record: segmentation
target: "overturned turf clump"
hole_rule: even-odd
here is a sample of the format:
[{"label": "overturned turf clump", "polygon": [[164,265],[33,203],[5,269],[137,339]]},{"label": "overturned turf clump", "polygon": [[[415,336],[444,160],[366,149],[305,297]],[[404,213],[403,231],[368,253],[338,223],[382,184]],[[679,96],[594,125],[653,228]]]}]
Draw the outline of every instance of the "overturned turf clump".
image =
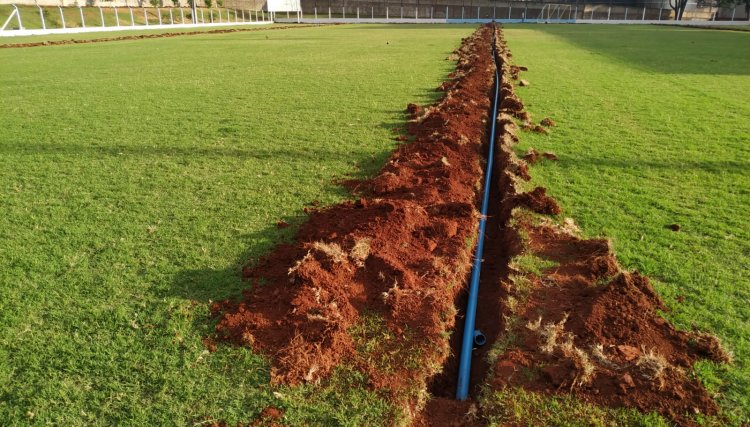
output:
[{"label": "overturned turf clump", "polygon": [[446,95],[435,105],[415,113],[408,127],[415,140],[399,147],[376,177],[358,186],[368,196],[355,203],[344,203],[314,212],[300,228],[293,244],[281,244],[253,267],[245,269],[244,275],[253,285],[239,302],[224,301],[213,305],[213,311],[220,319],[215,331],[219,339],[246,346],[272,356],[272,383],[314,382],[327,376],[336,365],[345,364],[365,372],[372,386],[405,403],[407,409],[416,409],[428,378],[437,371],[449,353],[447,333],[454,325],[454,298],[465,282],[476,232],[478,192],[493,70],[490,52],[491,27],[482,27],[462,43],[456,70],[441,87]]},{"label": "overturned turf clump", "polygon": [[[503,211],[508,212],[505,242],[516,242],[515,259],[536,260],[541,267],[520,267],[512,261],[510,273],[503,283],[505,328],[507,336],[506,349],[498,356],[490,370],[487,391],[519,387],[542,394],[571,394],[586,402],[613,407],[630,407],[645,411],[655,411],[679,424],[694,424],[692,416],[717,415],[718,408],[691,372],[694,363],[702,357],[725,363],[731,359],[715,337],[704,333],[677,331],[658,313],[667,309],[646,278],[638,273],[622,271],[607,240],[584,240],[576,236],[578,229],[569,218],[561,226],[548,219],[540,219],[539,214],[559,214],[561,209],[542,187],[526,193],[516,192],[529,177],[524,161],[517,158],[511,147],[516,141],[516,125],[499,117],[503,135],[499,162],[506,165],[500,178],[505,199]],[[513,101],[505,104],[515,109],[507,113],[522,118],[520,100],[512,93],[513,86],[506,83],[517,76],[517,68],[503,65],[503,88]],[[509,54],[502,38],[498,36],[498,51],[503,62],[507,63]],[[528,156],[530,161],[538,160],[540,155],[534,151]]]}]

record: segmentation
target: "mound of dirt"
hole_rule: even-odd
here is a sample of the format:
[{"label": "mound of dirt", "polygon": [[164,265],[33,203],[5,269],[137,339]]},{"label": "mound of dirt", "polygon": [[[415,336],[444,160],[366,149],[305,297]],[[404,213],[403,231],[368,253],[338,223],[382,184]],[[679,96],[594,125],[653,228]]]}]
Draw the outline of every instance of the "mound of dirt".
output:
[{"label": "mound of dirt", "polygon": [[[460,309],[475,239],[483,153],[489,120],[497,120],[496,174],[491,189],[484,260],[477,323],[488,336],[488,345],[475,353],[471,382],[476,396],[484,379],[487,390],[518,386],[542,394],[570,394],[594,404],[659,412],[679,424],[691,424],[690,414],[717,414],[717,408],[690,370],[697,359],[730,360],[716,338],[706,334],[677,331],[658,313],[667,309],[643,275],[621,271],[606,239],[578,239],[576,226],[569,218],[560,226],[531,214],[558,215],[562,209],[543,187],[522,193],[520,183],[529,179],[528,163],[515,155],[517,120],[531,121],[510,80],[524,68],[509,65],[510,54],[498,30],[496,39],[497,63],[502,69],[500,113],[496,119],[488,117],[495,62],[489,54],[494,26],[482,26],[457,49],[457,69],[439,88],[447,93],[436,105],[421,109],[410,107],[412,119],[407,126],[415,141],[398,146],[376,177],[355,185],[362,198],[327,208],[305,208],[310,219],[299,228],[294,243],[278,245],[270,254],[242,272],[251,285],[240,301],[223,301],[213,305],[217,340],[248,346],[272,357],[272,383],[314,382],[326,377],[336,365],[344,364],[364,372],[371,385],[416,416],[429,380],[434,379],[430,390],[442,396],[427,402],[425,411],[414,419],[416,425],[483,425],[482,408],[475,403],[445,400],[454,392],[455,365],[461,330],[448,339]],[[555,265],[534,271],[512,271],[512,257],[525,254]],[[488,364],[488,348],[506,334],[516,337],[502,354]],[[435,378],[442,364],[446,374]]]},{"label": "mound of dirt", "polygon": [[[365,198],[310,212],[309,220],[300,227],[294,243],[276,246],[273,252],[242,273],[252,284],[240,302],[225,301],[214,304],[213,313],[220,318],[215,332],[219,339],[258,350],[272,357],[272,382],[295,383],[315,381],[328,375],[335,366],[344,363],[364,371],[372,386],[400,400],[409,388],[406,405],[416,408],[420,391],[448,355],[447,332],[454,326],[454,298],[464,284],[471,257],[476,231],[476,208],[491,86],[490,27],[483,27],[462,43],[454,78],[443,85],[446,95],[435,105],[426,109],[408,127],[415,140],[396,149],[378,175],[358,186]],[[351,331],[362,329],[364,314],[383,320],[381,335],[396,338],[379,344],[375,354],[367,354],[360,335]],[[395,355],[411,362],[384,365],[377,361]]]},{"label": "mound of dirt", "polygon": [[[536,256],[558,263],[556,267],[546,269],[541,276],[528,276],[533,286],[524,306],[515,313],[521,319],[516,346],[497,359],[492,381],[494,386],[520,385],[529,390],[548,393],[571,393],[589,402],[616,407],[625,406],[647,411],[656,411],[681,424],[691,423],[686,414],[716,415],[717,408],[698,381],[688,374],[693,364],[701,358],[709,358],[718,362],[726,362],[728,357],[716,339],[708,335],[675,330],[658,312],[667,310],[645,276],[621,271],[606,240],[583,240],[551,226],[521,222],[520,229],[529,236],[528,252]],[[535,377],[518,376],[517,371],[521,368],[543,367]]]},{"label": "mound of dirt", "polygon": [[[719,362],[728,362],[730,358],[717,339],[709,334],[676,330],[659,314],[667,309],[646,278],[638,273],[622,271],[607,241],[599,239],[581,239],[576,236],[578,229],[570,218],[562,225],[555,225],[549,219],[541,222],[525,210],[546,214],[560,214],[560,207],[540,186],[530,192],[513,195],[512,185],[505,196],[505,211],[512,210],[512,219],[505,227],[507,242],[526,240],[524,245],[517,245],[516,255],[529,255],[556,264],[537,274],[530,272],[514,272],[504,279],[504,317],[519,319],[508,333],[516,337],[507,350],[498,357],[490,371],[489,388],[521,387],[534,392],[554,394],[572,394],[586,402],[613,407],[630,407],[660,413],[678,424],[691,425],[694,415],[715,415],[719,411],[704,388],[690,372],[698,359],[706,358]],[[517,166],[524,163],[508,147],[501,151],[506,157],[505,182],[527,179],[527,169]],[[552,153],[546,156],[531,149],[525,157],[531,164],[543,157],[557,159]],[[513,68],[503,67],[505,80],[513,78]],[[515,127],[503,123],[503,133],[514,133]],[[506,137],[504,143],[512,145],[518,138]],[[508,50],[500,37],[499,53]],[[521,370],[534,375],[518,375]]]},{"label": "mound of dirt", "polygon": [[531,165],[535,164],[543,159],[554,161],[558,161],[558,157],[554,153],[550,152],[539,153],[536,149],[530,148],[522,158],[527,164]]}]

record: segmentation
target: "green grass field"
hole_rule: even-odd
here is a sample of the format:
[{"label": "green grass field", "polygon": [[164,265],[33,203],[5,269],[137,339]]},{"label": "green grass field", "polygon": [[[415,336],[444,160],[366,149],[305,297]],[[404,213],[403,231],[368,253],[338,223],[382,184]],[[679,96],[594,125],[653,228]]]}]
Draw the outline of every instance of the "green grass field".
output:
[{"label": "green grass field", "polygon": [[207,317],[209,301],[237,295],[245,285],[238,278],[238,267],[248,259],[264,255],[274,243],[292,236],[293,228],[277,229],[275,223],[282,219],[294,224],[304,220],[303,205],[317,199],[326,205],[345,199],[349,193],[332,183],[337,177],[369,175],[379,168],[395,143],[392,128],[404,123],[403,110],[408,102],[431,103],[439,93],[432,91],[454,67],[446,57],[472,29],[468,27],[348,27],[340,26],[50,47],[0,50],[0,259],[0,416],[1,424],[191,425],[205,416],[235,421],[249,420],[267,405],[283,407],[291,424],[378,424],[389,410],[387,404],[352,385],[315,389],[270,389],[266,361],[243,349],[221,347],[210,355],[200,340],[213,328]]},{"label": "green grass field", "polygon": [[[393,407],[362,387],[356,375],[344,372],[320,387],[270,388],[267,361],[242,349],[222,347],[209,354],[200,340],[213,328],[207,317],[209,301],[237,295],[245,285],[238,279],[238,266],[291,236],[294,228],[278,229],[275,221],[304,222],[303,205],[317,199],[327,205],[349,197],[333,180],[341,177],[370,175],[380,167],[394,143],[392,129],[405,121],[402,111],[407,102],[430,103],[438,93],[432,91],[454,66],[445,58],[471,26],[341,26],[20,49],[0,50],[0,266],[0,417],[6,424],[192,425],[207,417],[246,422],[270,404],[285,409],[285,423],[293,425],[379,425],[392,416]],[[522,147],[556,151],[561,161],[534,166],[535,183],[545,185],[589,236],[610,236],[622,264],[650,275],[672,310],[665,315],[682,328],[697,327],[719,335],[736,357],[731,367],[702,364],[697,371],[736,426],[748,420],[750,387],[750,229],[745,220],[750,202],[750,33],[653,27],[536,25],[510,27],[505,31],[517,63],[528,66],[532,86],[518,90],[537,120],[549,115],[559,124],[549,136],[522,133]],[[561,412],[559,402],[549,406],[564,425],[593,423],[599,412],[575,420],[578,409]],[[674,222],[683,226],[677,234],[664,227]]]},{"label": "green grass field", "polygon": [[[736,356],[733,366],[699,365],[698,373],[735,425],[750,421],[750,227],[747,220],[750,198],[750,33],[641,26],[537,26],[509,27],[505,32],[516,63],[530,67],[524,77],[532,84],[517,91],[536,120],[549,116],[558,123],[549,136],[523,133],[520,153],[529,147],[556,152],[561,161],[533,167],[534,184],[547,186],[563,207],[564,215],[575,218],[587,235],[609,237],[622,264],[650,275],[671,311],[665,315],[681,329],[694,328],[715,333]],[[678,233],[665,228],[674,222],[682,227]]]}]

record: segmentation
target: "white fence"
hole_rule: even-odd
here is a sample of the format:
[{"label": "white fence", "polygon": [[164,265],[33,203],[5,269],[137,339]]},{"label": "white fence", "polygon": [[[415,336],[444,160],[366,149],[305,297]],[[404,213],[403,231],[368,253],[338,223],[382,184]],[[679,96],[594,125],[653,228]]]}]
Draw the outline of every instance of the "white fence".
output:
[{"label": "white fence", "polygon": [[0,14],[0,36],[54,34],[145,29],[160,29],[269,24],[273,22],[294,23],[472,23],[495,21],[508,23],[535,22],[564,23],[655,23],[681,25],[725,25],[748,24],[748,18],[744,7],[736,5],[730,8],[720,7],[716,3],[704,2],[689,3],[679,20],[675,20],[672,9],[660,2],[632,6],[625,4],[550,3],[527,1],[496,1],[489,6],[437,5],[391,6],[387,3],[362,7],[356,2],[349,2],[345,6],[319,8],[308,0],[302,3],[303,12],[281,13],[270,13],[261,9],[225,8],[198,8],[194,9],[179,7],[89,7],[1,6],[10,13]]},{"label": "white fence", "polygon": [[349,5],[337,7],[312,8],[304,7],[302,20],[290,16],[285,19],[281,14],[275,15],[275,22],[336,23],[474,23],[494,21],[509,23],[536,23],[540,22],[559,23],[655,23],[690,26],[695,25],[704,25],[709,22],[713,25],[748,25],[749,21],[743,6],[736,5],[729,8],[707,3],[689,3],[679,18],[675,21],[675,11],[659,2],[635,6],[612,4],[581,4],[533,2],[529,1],[517,2],[497,2],[490,6],[458,6],[452,5],[428,6],[392,6],[388,5],[363,7]]},{"label": "white fence", "polygon": [[223,8],[208,9],[200,8],[193,9],[178,7],[161,8],[129,7],[64,7],[18,6],[13,4],[8,15],[0,27],[0,36],[11,36],[78,33],[146,29],[167,29],[272,24],[273,20],[269,14],[262,10],[231,9]]}]

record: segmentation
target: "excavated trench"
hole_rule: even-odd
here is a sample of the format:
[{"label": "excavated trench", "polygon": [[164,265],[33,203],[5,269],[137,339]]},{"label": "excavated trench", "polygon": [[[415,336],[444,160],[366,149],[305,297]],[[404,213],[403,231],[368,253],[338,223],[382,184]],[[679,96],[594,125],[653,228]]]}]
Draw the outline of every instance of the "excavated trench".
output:
[{"label": "excavated trench", "polygon": [[[361,198],[323,209],[308,210],[309,220],[300,227],[294,242],[277,246],[269,255],[247,267],[242,274],[252,285],[239,300],[214,303],[213,314],[219,318],[214,339],[252,348],[271,357],[271,383],[325,383],[342,365],[365,374],[366,385],[400,407],[414,425],[483,425],[494,409],[479,406],[479,391],[520,388],[545,395],[567,394],[592,404],[658,412],[678,424],[691,425],[694,415],[716,415],[719,411],[697,379],[688,374],[696,360],[707,358],[723,363],[730,360],[715,338],[705,333],[677,331],[658,314],[666,308],[643,276],[621,270],[606,240],[579,238],[574,222],[548,217],[562,213],[556,202],[540,187],[525,192],[529,178],[528,164],[513,153],[519,122],[531,129],[535,128],[513,86],[522,68],[510,64],[510,54],[498,28],[483,25],[456,50],[457,70],[437,89],[446,93],[438,103],[426,108],[410,105],[411,120],[407,127],[414,140],[398,147],[376,177],[357,184]],[[469,401],[455,401],[467,281],[476,240],[483,160],[487,153],[490,120],[497,120],[496,144],[476,320],[489,342],[473,351]],[[501,68],[499,115],[490,117],[496,62]],[[525,270],[513,261],[521,255],[546,262],[537,269]],[[492,360],[487,356],[495,341],[509,337],[501,354]],[[494,31],[497,62],[490,55]],[[425,402],[426,389],[432,397]]]}]

